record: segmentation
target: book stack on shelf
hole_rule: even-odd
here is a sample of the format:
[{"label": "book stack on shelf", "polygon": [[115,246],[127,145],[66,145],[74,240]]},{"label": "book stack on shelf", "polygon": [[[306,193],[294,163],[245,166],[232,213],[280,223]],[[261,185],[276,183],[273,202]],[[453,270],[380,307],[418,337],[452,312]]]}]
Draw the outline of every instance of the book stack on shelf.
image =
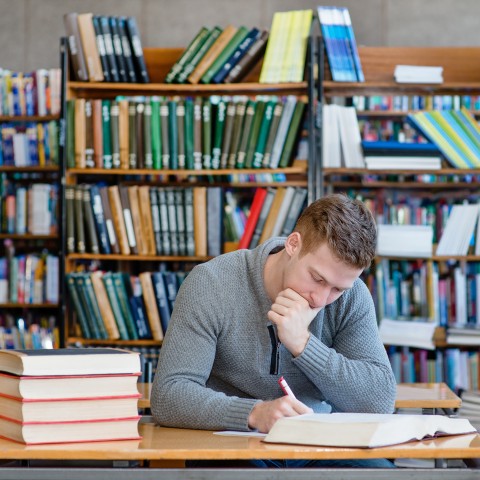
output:
[{"label": "book stack on shelf", "polygon": [[139,439],[137,423],[139,419],[137,405],[139,395],[136,384],[140,369],[139,354],[117,349],[89,349],[23,350],[0,351],[0,369],[4,372],[0,376],[0,402],[2,413],[0,420],[0,436],[20,443],[33,444]]},{"label": "book stack on shelf", "polygon": [[418,84],[425,83],[429,84],[436,83],[443,83],[443,67],[426,66],[400,65],[396,65],[394,72],[394,78],[397,83],[411,83]]},{"label": "book stack on shelf", "polygon": [[313,11],[309,9],[283,12],[276,12],[273,17],[270,34],[266,48],[265,55],[259,79],[260,83],[270,83],[301,82],[304,77],[305,63],[307,47],[307,40],[310,33],[313,16]]},{"label": "book stack on shelf", "polygon": [[364,82],[365,79],[358,51],[352,24],[349,12],[346,7],[318,6],[317,11],[330,69],[331,74],[333,81],[340,82]]},{"label": "book stack on shelf", "polygon": [[64,15],[64,24],[68,39],[68,47],[72,68],[73,78],[78,81],[140,83],[149,83],[149,76],[145,64],[138,27],[135,17],[121,17],[101,15],[94,15],[90,13],[78,13],[72,12]]},{"label": "book stack on shelf", "polygon": [[67,154],[68,168],[104,168],[169,170],[206,170],[254,168],[283,168],[291,166],[305,110],[305,101],[292,95],[284,97],[262,95],[251,98],[243,96],[219,96],[187,98],[172,97],[164,98],[155,97],[125,98],[116,100],[84,99],[73,99],[68,102],[67,111],[68,127]]},{"label": "book stack on shelf", "polygon": [[266,47],[269,32],[254,27],[250,28],[243,26],[228,25],[224,28],[217,26],[212,28],[202,27],[168,72],[165,78],[165,83],[216,84],[238,82],[248,75],[262,57]]},{"label": "book stack on shelf", "polygon": [[124,272],[99,271],[91,272],[79,272],[67,274],[67,283],[70,296],[76,316],[77,324],[72,326],[74,336],[95,340],[153,340],[159,344],[163,339],[168,326],[178,290],[188,272],[184,271],[174,271],[164,270],[154,272],[142,272],[137,275],[130,275]]}]

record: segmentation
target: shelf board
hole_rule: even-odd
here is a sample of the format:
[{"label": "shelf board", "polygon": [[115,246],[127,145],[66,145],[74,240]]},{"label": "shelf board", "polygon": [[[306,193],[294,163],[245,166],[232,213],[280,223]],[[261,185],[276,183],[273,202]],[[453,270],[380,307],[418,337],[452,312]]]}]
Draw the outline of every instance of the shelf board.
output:
[{"label": "shelf board", "polygon": [[[366,117],[371,118],[379,117],[380,118],[402,118],[412,114],[416,114],[425,110],[410,110],[406,111],[392,110],[356,110],[357,117],[364,118]],[[470,113],[475,116],[480,115],[480,111],[476,110],[470,110]]]},{"label": "shelf board", "polygon": [[31,234],[16,234],[4,233],[0,233],[0,239],[24,240],[44,240],[57,239],[59,238],[58,234],[41,235]]},{"label": "shelf board", "polygon": [[184,177],[191,176],[215,176],[241,174],[275,174],[279,173],[288,174],[306,174],[307,170],[307,162],[298,162],[296,166],[274,169],[262,169],[258,168],[240,169],[220,169],[198,170],[192,170],[166,169],[162,170],[146,169],[115,169],[93,168],[71,168],[67,169],[67,174],[76,175],[152,175],[156,176],[173,175]]},{"label": "shelf board", "polygon": [[60,115],[46,115],[42,116],[38,115],[26,116],[20,116],[0,115],[0,122],[46,122],[58,120],[60,119]]},{"label": "shelf board", "polygon": [[433,255],[430,257],[421,257],[417,256],[413,257],[402,256],[390,255],[378,255],[377,257],[378,259],[399,260],[408,260],[412,261],[421,260],[428,260],[432,261],[445,262],[453,260],[455,261],[480,262],[480,256],[471,254],[472,255]]},{"label": "shelf board", "polygon": [[51,309],[58,308],[59,304],[43,304],[33,303],[30,304],[26,303],[1,303],[0,305],[0,309],[28,309],[26,308],[35,309]]},{"label": "shelf board", "polygon": [[387,181],[367,181],[363,182],[355,181],[328,181],[325,186],[331,186],[335,188],[382,188],[405,189],[435,190],[446,189],[471,189],[478,190],[480,185],[478,183],[460,182],[432,182],[432,183],[409,181],[411,182],[401,181],[403,182]]},{"label": "shelf board", "polygon": [[152,340],[129,340],[95,339],[87,339],[80,337],[67,337],[67,344],[77,344],[79,343],[84,345],[99,346],[107,345],[124,346],[161,346],[162,341]]},{"label": "shelf board", "polygon": [[19,166],[0,166],[0,173],[3,172],[26,173],[27,172],[59,172],[59,165],[49,165],[47,166],[27,166],[23,167]]},{"label": "shelf board", "polygon": [[393,169],[389,170],[381,169],[353,168],[345,168],[347,167],[335,168],[325,167],[323,170],[324,176],[339,175],[397,175],[423,175],[427,174],[434,175],[480,175],[480,169],[464,169],[452,168],[430,169],[413,169],[408,170],[402,169]]},{"label": "shelf board", "polygon": [[68,88],[78,97],[89,96],[96,93],[105,97],[114,97],[123,93],[130,95],[133,93],[136,95],[149,94],[162,94],[166,95],[171,94],[209,95],[218,93],[222,94],[261,93],[265,94],[284,93],[288,93],[307,94],[307,82],[289,83],[281,83],[267,84],[255,82],[223,84],[177,84],[155,83],[140,84],[126,83],[68,82]]},{"label": "shelf board", "polygon": [[66,260],[81,260],[122,261],[173,261],[200,262],[211,260],[212,256],[159,256],[137,255],[106,254],[88,254],[90,253],[82,254],[74,253],[67,255]]},{"label": "shelf board", "polygon": [[368,81],[363,83],[355,82],[336,82],[328,80],[323,81],[324,97],[341,96],[347,97],[357,95],[375,95],[390,94],[394,95],[415,94],[433,94],[437,95],[460,94],[476,94],[480,93],[480,82],[445,82],[441,84],[410,84],[396,83],[393,80],[389,81]]}]

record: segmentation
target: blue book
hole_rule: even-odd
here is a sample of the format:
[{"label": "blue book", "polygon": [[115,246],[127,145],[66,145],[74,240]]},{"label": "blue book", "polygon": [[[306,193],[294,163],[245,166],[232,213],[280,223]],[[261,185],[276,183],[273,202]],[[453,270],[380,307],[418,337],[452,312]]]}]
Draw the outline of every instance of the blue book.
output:
[{"label": "blue book", "polygon": [[330,8],[328,7],[319,6],[317,10],[322,34],[332,77],[333,81],[347,81],[345,77],[343,67],[340,48],[337,41],[336,41],[332,23]]},{"label": "blue book", "polygon": [[223,81],[230,72],[235,65],[241,60],[255,41],[259,38],[261,34],[260,30],[256,28],[252,28],[246,37],[235,50],[218,72],[214,76],[212,79],[212,83],[222,83]]},{"label": "blue book", "polygon": [[112,253],[111,250],[104,211],[99,189],[98,185],[93,184],[89,186],[94,220],[97,234],[99,240],[100,252],[104,254],[108,254]]},{"label": "blue book", "polygon": [[333,23],[333,30],[340,54],[342,67],[346,81],[353,82],[357,81],[355,66],[348,39],[348,34],[343,15],[343,12],[335,7],[331,7],[330,12]]},{"label": "blue book", "polygon": [[438,155],[440,151],[437,145],[431,142],[425,143],[409,143],[394,141],[374,141],[362,140],[362,148],[365,153],[377,153],[381,154],[392,153],[410,154],[433,155],[431,156]]},{"label": "blue book", "polygon": [[356,74],[357,80],[359,82],[365,82],[365,79],[360,59],[356,42],[353,28],[348,8],[344,7],[336,7],[342,12],[347,38],[347,43],[349,47],[352,56]]},{"label": "blue book", "polygon": [[480,148],[480,130],[476,121],[476,120],[469,111],[464,108],[460,110],[452,111],[452,115],[459,124],[465,131],[466,133],[476,145]]},{"label": "blue book", "polygon": [[151,276],[156,299],[157,306],[160,318],[162,328],[164,335],[166,331],[170,320],[171,312],[167,294],[167,290],[165,285],[164,278],[161,272],[153,272]]}]

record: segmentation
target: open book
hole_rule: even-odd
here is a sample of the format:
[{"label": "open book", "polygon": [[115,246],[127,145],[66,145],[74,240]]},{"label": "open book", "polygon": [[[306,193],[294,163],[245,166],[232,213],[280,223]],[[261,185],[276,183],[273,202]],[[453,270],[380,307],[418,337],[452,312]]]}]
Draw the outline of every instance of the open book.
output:
[{"label": "open book", "polygon": [[391,445],[438,436],[471,433],[477,431],[467,419],[451,418],[439,415],[366,414],[362,413],[334,413],[332,414],[307,414],[279,419],[274,425],[263,441],[271,443],[280,443],[343,447],[367,447],[371,448]]}]

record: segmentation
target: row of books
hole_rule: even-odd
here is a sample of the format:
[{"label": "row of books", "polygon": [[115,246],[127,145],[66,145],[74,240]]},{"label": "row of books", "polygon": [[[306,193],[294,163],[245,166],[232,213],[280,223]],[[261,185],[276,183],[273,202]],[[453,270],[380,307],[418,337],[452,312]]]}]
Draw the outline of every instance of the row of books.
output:
[{"label": "row of books", "polygon": [[157,345],[152,347],[132,347],[128,349],[140,353],[141,374],[138,378],[138,382],[143,383],[150,384],[153,382],[158,362],[160,349]]},{"label": "row of books", "polygon": [[97,441],[129,439],[139,439],[138,430],[139,419],[137,405],[140,394],[137,389],[137,380],[140,370],[139,353],[119,349],[97,348],[71,349],[17,351],[13,350],[2,351],[0,355],[2,374],[0,384],[0,407],[3,413],[0,422],[2,436],[20,443],[33,444]]},{"label": "row of books", "polygon": [[67,162],[70,167],[85,168],[109,168],[190,169],[194,170],[226,168],[273,168],[289,166],[302,123],[305,103],[294,96],[283,98],[272,96],[249,99],[245,97],[217,97],[208,98],[164,99],[149,97],[138,100],[93,100],[77,99],[70,101],[67,107]]},{"label": "row of books", "polygon": [[255,192],[248,215],[244,222],[243,231],[241,228],[242,224],[241,215],[233,197],[227,195],[227,201],[225,218],[226,230],[231,232],[229,236],[239,240],[239,248],[254,248],[269,238],[277,236],[286,236],[291,233],[306,201],[307,189],[299,187],[289,187],[269,188],[258,187]]},{"label": "row of books", "polygon": [[64,15],[64,24],[68,40],[68,49],[72,67],[73,79],[80,81],[108,82],[149,83],[149,77],[145,63],[140,36],[135,17],[120,17],[83,13],[79,14],[72,12]]},{"label": "row of books", "polygon": [[313,15],[313,11],[309,9],[274,13],[272,21],[270,35],[268,41],[259,81],[265,83],[301,82],[304,77],[304,73],[307,49],[307,41],[310,33]]},{"label": "row of books", "polygon": [[375,95],[371,96],[352,96],[353,105],[359,112],[380,111],[405,112],[409,112],[413,110],[458,110],[464,107],[469,110],[480,110],[480,96],[476,95]]},{"label": "row of books", "polygon": [[462,350],[453,348],[431,352],[421,349],[411,349],[407,347],[388,347],[387,350],[394,374],[398,383],[413,383],[417,382],[432,383],[445,382],[454,391],[469,389],[479,389],[479,352]]},{"label": "row of books", "polygon": [[217,26],[212,28],[202,27],[197,33],[166,75],[164,83],[189,83],[193,84],[204,83],[227,83],[238,82],[249,73],[263,55],[267,44],[268,32],[255,27],[249,28],[244,26],[236,27],[230,24],[224,28]]},{"label": "row of books", "polygon": [[463,108],[459,110],[426,111],[407,115],[410,122],[423,133],[422,134],[438,147],[448,162],[455,168],[480,168],[480,128],[472,114],[467,109]]},{"label": "row of books", "polygon": [[358,51],[352,24],[349,12],[346,7],[323,6],[318,6],[317,10],[331,74],[334,81],[347,82],[364,82],[365,80]]},{"label": "row of books", "polygon": [[26,73],[22,72],[16,72],[5,69],[0,69],[0,115],[11,116],[32,116],[59,115],[60,109],[61,74],[59,68],[52,68],[50,69],[39,69],[35,71]]},{"label": "row of books", "polygon": [[49,316],[29,311],[15,317],[11,314],[3,314],[0,318],[0,349],[44,349],[59,348],[59,334],[58,329],[55,325],[56,319],[54,315]]},{"label": "row of books", "polygon": [[56,121],[52,121],[47,123],[27,123],[22,125],[14,123],[4,123],[0,125],[0,166],[16,166],[20,167],[37,166],[58,165],[58,126]]},{"label": "row of books", "polygon": [[[394,142],[418,145],[416,144],[426,142],[426,139],[409,123],[403,119],[399,120],[393,119],[367,119],[359,116],[358,121],[361,137],[364,142],[376,142],[380,141],[385,142]],[[361,112],[357,111],[357,115],[361,115]]]},{"label": "row of books", "polygon": [[55,235],[58,231],[58,186],[53,184],[35,183],[29,185],[8,183],[10,184],[0,186],[0,232],[4,233],[19,234],[48,235]]},{"label": "row of books", "polygon": [[222,229],[223,208],[222,191],[220,187],[173,188],[129,185],[112,186],[81,185],[66,187],[67,231],[67,252],[116,254],[167,255],[197,256],[218,255],[222,252]]},{"label": "row of books", "polygon": [[31,253],[5,257],[0,257],[0,304],[6,303],[31,304],[57,304],[59,301],[59,284],[58,280],[59,272],[59,260],[58,256],[46,252],[39,254]]},{"label": "row of books", "polygon": [[143,272],[138,275],[131,275],[121,272],[79,272],[67,274],[67,284],[70,299],[82,337],[86,339],[134,340],[147,339],[162,340],[167,329],[177,292],[187,273],[182,271],[174,272],[165,270],[154,272]]},{"label": "row of books", "polygon": [[387,318],[400,320],[418,318],[427,320],[437,325],[475,328],[480,325],[480,275],[479,264],[475,262],[469,263],[463,267],[457,264],[439,266],[428,262],[416,261],[411,262],[403,261],[399,262],[382,259],[375,269],[375,276],[369,275],[366,281],[373,293],[379,319]]}]

